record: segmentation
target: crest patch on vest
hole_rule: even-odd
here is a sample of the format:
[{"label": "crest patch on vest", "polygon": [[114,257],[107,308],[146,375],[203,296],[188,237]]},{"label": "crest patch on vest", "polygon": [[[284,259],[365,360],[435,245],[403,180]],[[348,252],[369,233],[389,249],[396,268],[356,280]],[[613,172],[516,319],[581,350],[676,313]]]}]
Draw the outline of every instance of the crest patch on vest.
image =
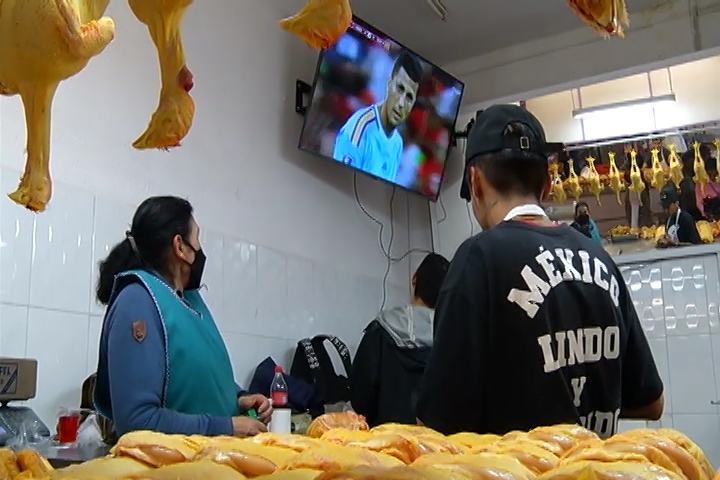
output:
[{"label": "crest patch on vest", "polygon": [[132,323],[132,333],[135,340],[139,343],[143,342],[146,337],[146,323],[142,320],[138,320]]}]

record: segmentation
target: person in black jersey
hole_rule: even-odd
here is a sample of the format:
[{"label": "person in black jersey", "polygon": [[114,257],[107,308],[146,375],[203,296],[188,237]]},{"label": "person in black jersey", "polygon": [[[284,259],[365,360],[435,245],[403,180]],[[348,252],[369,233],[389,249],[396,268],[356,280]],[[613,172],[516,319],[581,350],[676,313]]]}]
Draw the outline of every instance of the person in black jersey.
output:
[{"label": "person in black jersey", "polygon": [[701,244],[701,239],[695,221],[690,213],[680,207],[680,197],[674,185],[670,183],[661,190],[660,196],[661,204],[668,217],[666,224],[666,233],[657,243],[659,247],[663,247],[693,244]]},{"label": "person in black jersey", "polygon": [[621,272],[603,247],[570,228],[550,221],[539,204],[550,190],[545,134],[538,120],[529,112],[514,105],[496,105],[478,113],[466,143],[466,166],[461,195],[469,202],[483,231],[462,243],[453,258],[437,302],[433,348],[418,395],[417,421],[448,435],[460,431],[501,434],[555,424],[574,423],[587,427],[606,439],[616,431],[619,418],[659,419],[664,408],[663,385]]}]

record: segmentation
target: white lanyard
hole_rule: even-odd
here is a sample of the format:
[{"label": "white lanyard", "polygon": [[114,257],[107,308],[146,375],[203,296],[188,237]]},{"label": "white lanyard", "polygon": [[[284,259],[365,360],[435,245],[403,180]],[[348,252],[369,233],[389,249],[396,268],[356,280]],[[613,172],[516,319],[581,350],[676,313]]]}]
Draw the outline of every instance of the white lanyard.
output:
[{"label": "white lanyard", "polygon": [[546,213],[544,209],[540,206],[536,204],[526,204],[515,207],[509,211],[507,215],[505,216],[504,221],[509,221],[519,216],[540,216],[546,218],[548,218]]},{"label": "white lanyard", "polygon": [[[676,214],[674,225],[677,225],[679,221],[680,211],[681,211],[679,207],[678,210]],[[670,217],[667,221],[666,226],[666,231],[669,230],[670,226],[671,219]]]}]

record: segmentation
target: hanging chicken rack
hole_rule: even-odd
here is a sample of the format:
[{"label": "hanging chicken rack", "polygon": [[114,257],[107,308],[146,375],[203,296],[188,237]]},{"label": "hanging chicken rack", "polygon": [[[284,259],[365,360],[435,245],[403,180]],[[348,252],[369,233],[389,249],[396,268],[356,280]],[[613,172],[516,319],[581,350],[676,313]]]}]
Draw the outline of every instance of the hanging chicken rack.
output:
[{"label": "hanging chicken rack", "polygon": [[685,127],[656,132],[651,132],[633,136],[609,138],[593,142],[574,143],[565,145],[565,151],[569,152],[577,150],[600,147],[622,143],[626,143],[663,138],[670,136],[677,136],[686,134],[701,133],[706,133],[709,131],[720,131],[720,122],[705,123],[707,124],[692,125]]}]

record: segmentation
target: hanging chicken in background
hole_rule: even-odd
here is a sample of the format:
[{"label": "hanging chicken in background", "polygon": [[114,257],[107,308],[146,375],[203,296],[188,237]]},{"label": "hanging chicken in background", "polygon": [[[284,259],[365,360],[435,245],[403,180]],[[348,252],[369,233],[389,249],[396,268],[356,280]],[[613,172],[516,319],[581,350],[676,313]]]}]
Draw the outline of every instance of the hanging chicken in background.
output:
[{"label": "hanging chicken in background", "polygon": [[153,42],[157,49],[161,75],[161,87],[158,107],[151,117],[150,123],[145,131],[132,145],[138,149],[167,149],[179,146],[181,141],[188,133],[192,125],[196,105],[189,93],[193,86],[193,77],[186,65],[180,30],[183,17],[188,7],[192,4],[193,0],[129,0],[130,7],[136,18],[147,26]]},{"label": "hanging chicken in background", "polygon": [[612,191],[615,192],[618,204],[622,205],[622,202],[620,194],[625,188],[625,183],[621,174],[616,164],[614,152],[608,152],[609,162],[609,171],[608,176],[609,186]]},{"label": "hanging chicken in background", "polygon": [[625,0],[567,0],[569,5],[579,17],[589,25],[596,32],[606,37],[612,35],[624,38],[624,34],[623,27],[629,26],[629,17],[627,11]]},{"label": "hanging chicken in background", "polygon": [[552,186],[551,187],[552,194],[556,203],[564,203],[567,199],[567,195],[565,191],[563,183],[559,173],[559,165],[556,161],[556,163],[551,164],[550,169]]},{"label": "hanging chicken in background", "polygon": [[660,158],[658,149],[654,149],[651,151],[652,159],[652,166],[651,170],[650,183],[653,188],[660,190],[664,187],[665,183],[665,174]]},{"label": "hanging chicken in background", "polygon": [[700,142],[696,141],[693,143],[694,155],[694,175],[693,179],[696,183],[700,185],[701,190],[701,194],[704,198],[705,194],[705,188],[710,179],[705,167],[705,163],[701,153],[701,146]]},{"label": "hanging chicken in background", "polygon": [[299,37],[311,47],[319,50],[328,48],[335,44],[349,27],[352,21],[352,12],[349,0],[308,0],[307,4],[294,16],[281,20],[278,24],[285,30]]},{"label": "hanging chicken in background", "polygon": [[680,184],[683,178],[682,165],[679,158],[677,154],[677,148],[675,144],[670,144],[668,147],[670,151],[669,159],[669,177],[671,181],[672,181],[676,188],[680,189]]},{"label": "hanging chicken in background", "polygon": [[50,156],[51,112],[53,99],[60,82],[78,74],[87,64],[91,58],[101,53],[113,39],[115,30],[113,21],[103,15],[110,0],[0,0],[0,93],[7,96],[19,94],[24,107],[27,134],[26,145],[27,158],[24,171],[17,190],[9,195],[10,199],[34,212],[44,211],[52,195],[52,185],[49,166]]},{"label": "hanging chicken in background", "polygon": [[600,195],[604,189],[601,180],[600,176],[594,164],[595,164],[596,159],[592,157],[588,157],[587,159],[589,171],[588,182],[588,190],[594,195],[599,206],[601,205]]},{"label": "hanging chicken in background", "polygon": [[640,206],[642,206],[642,202],[641,195],[645,187],[640,169],[637,163],[637,153],[634,149],[630,153],[631,158],[630,173],[630,183],[629,190],[637,194],[638,201]]},{"label": "hanging chicken in background", "polygon": [[568,160],[568,177],[566,181],[567,189],[576,202],[578,201],[583,192],[583,190],[580,184],[579,178],[574,169],[574,160]]}]

